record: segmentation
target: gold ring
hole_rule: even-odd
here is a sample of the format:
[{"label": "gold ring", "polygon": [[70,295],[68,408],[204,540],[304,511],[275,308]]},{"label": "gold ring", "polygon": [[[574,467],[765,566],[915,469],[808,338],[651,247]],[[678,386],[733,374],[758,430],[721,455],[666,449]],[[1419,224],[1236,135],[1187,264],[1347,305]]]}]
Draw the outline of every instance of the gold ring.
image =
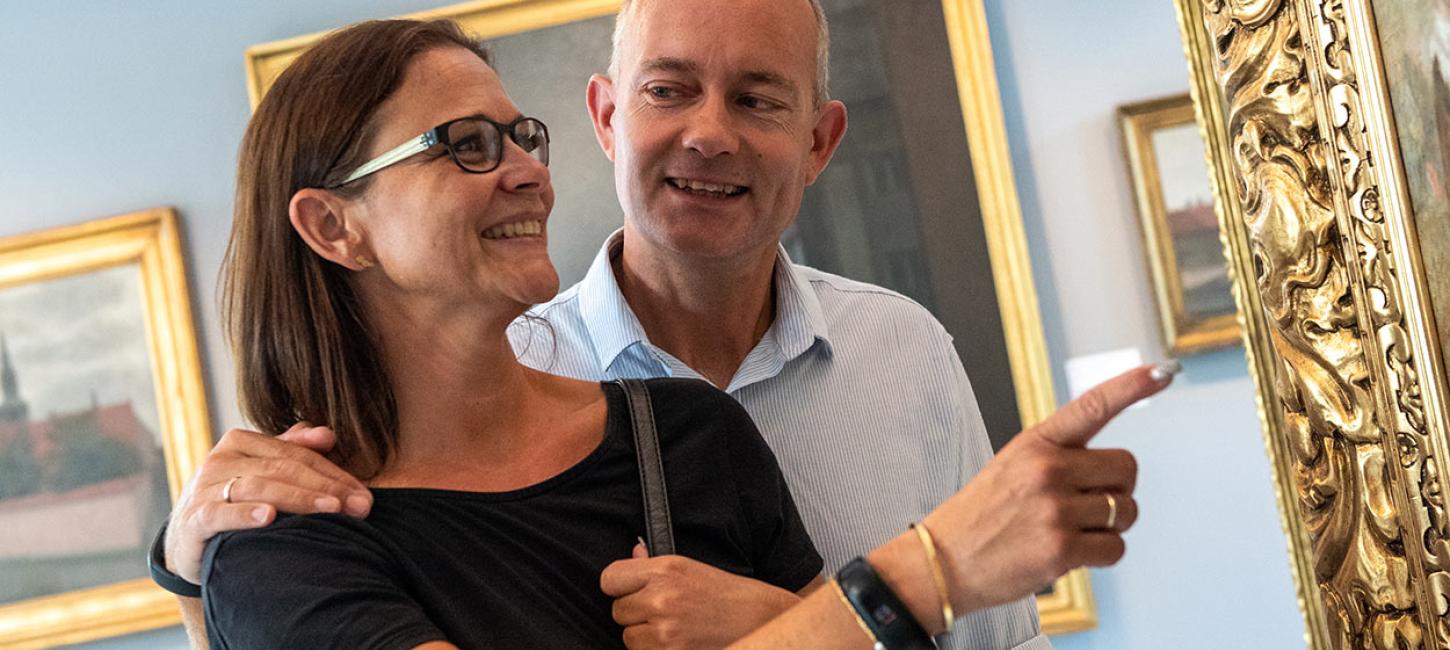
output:
[{"label": "gold ring", "polygon": [[232,497],[231,493],[234,485],[241,477],[239,476],[235,476],[228,481],[224,486],[222,493],[223,500],[227,503],[232,503]]},{"label": "gold ring", "polygon": [[1115,496],[1110,493],[1105,493],[1108,505],[1108,514],[1106,528],[1109,529],[1115,530],[1116,519],[1117,515],[1117,504]]}]

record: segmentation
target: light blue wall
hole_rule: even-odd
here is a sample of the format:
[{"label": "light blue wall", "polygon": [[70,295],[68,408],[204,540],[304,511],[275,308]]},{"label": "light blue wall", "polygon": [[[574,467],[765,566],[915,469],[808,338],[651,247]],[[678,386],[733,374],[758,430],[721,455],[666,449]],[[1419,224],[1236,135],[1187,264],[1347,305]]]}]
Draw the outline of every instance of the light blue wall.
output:
[{"label": "light blue wall", "polygon": [[[988,16],[1016,174],[1052,360],[1058,368],[1058,395],[1066,395],[1060,366],[1070,357],[1129,347],[1141,348],[1147,356],[1162,355],[1137,219],[1114,115],[1119,104],[1187,92],[1188,81],[1172,3],[1166,0],[1083,2],[1079,0],[987,0]],[[1185,374],[1145,409],[1127,412],[1098,437],[1097,445],[1131,448],[1141,467],[1137,493],[1143,518],[1127,536],[1128,554],[1118,566],[1091,572],[1101,621],[1097,630],[1053,639],[1059,650],[1256,649],[1303,648],[1305,644],[1261,435],[1241,349],[1184,358]]]},{"label": "light blue wall", "polygon": [[[227,236],[235,151],[248,115],[241,54],[248,45],[437,5],[438,0],[307,0],[95,2],[0,4],[0,236],[158,205],[175,205],[180,211],[216,430],[239,423],[229,366],[216,323],[214,282]],[[1171,6],[1166,0],[1120,0],[1088,3],[1069,0],[990,0],[988,7],[1017,175],[1053,360],[1132,345],[1150,351],[1157,345],[1150,294],[1112,113],[1116,104],[1183,91],[1187,86]],[[1143,464],[1139,492],[1144,519],[1129,536],[1129,555],[1118,567],[1093,573],[1101,620],[1099,630],[1055,639],[1059,649],[1288,648],[1304,646],[1248,379],[1238,350],[1187,359],[1187,376],[1147,409],[1126,415],[1101,437],[1101,443],[1131,447]],[[94,648],[184,648],[184,639],[175,629],[90,644]]]}]

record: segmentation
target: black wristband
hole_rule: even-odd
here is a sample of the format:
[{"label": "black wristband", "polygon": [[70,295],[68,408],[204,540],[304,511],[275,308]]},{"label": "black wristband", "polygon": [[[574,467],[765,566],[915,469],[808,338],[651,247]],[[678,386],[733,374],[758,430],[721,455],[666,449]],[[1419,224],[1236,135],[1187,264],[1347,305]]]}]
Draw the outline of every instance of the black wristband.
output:
[{"label": "black wristband", "polygon": [[847,599],[855,609],[857,614],[875,636],[881,646],[889,650],[913,650],[936,649],[936,644],[912,615],[905,605],[881,578],[864,558],[857,557],[839,570],[836,579]]},{"label": "black wristband", "polygon": [[147,556],[147,564],[152,580],[160,587],[178,596],[192,598],[202,598],[202,590],[200,586],[190,582],[166,569],[164,553],[164,540],[166,532],[166,524],[163,524],[155,539]]}]

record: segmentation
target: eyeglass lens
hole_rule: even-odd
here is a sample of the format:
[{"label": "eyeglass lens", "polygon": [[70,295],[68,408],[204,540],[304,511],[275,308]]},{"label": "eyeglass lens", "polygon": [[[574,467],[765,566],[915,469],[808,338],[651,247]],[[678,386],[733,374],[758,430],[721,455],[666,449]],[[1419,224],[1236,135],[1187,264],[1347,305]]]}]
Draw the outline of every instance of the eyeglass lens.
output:
[{"label": "eyeglass lens", "polygon": [[547,130],[543,123],[533,118],[525,118],[511,125],[499,125],[484,119],[466,119],[455,121],[448,126],[447,141],[452,153],[459,165],[472,172],[487,172],[497,167],[503,154],[502,136],[504,130],[509,130],[511,138],[524,151],[547,166],[549,161]]}]

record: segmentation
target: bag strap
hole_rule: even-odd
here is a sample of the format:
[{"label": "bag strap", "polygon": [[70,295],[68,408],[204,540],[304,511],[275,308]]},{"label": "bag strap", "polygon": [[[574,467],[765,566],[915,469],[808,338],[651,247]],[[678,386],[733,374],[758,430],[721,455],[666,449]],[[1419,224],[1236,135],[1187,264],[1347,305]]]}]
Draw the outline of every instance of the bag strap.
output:
[{"label": "bag strap", "polygon": [[646,521],[646,544],[651,557],[676,554],[662,461],[652,405],[647,387],[641,379],[620,379],[615,381],[623,390],[631,418],[640,475]]}]

